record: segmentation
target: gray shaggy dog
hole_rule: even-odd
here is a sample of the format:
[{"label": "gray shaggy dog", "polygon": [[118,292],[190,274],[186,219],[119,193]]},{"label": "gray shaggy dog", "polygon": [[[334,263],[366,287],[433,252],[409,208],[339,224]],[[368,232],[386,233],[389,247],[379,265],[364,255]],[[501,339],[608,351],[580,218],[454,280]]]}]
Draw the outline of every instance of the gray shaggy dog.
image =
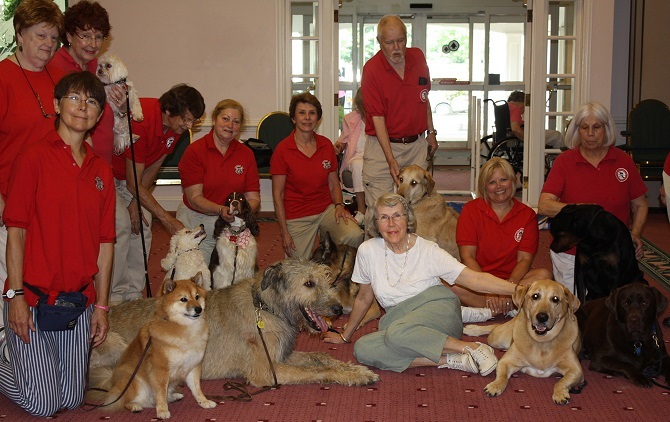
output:
[{"label": "gray shaggy dog", "polygon": [[[328,328],[323,318],[341,316],[342,307],[331,284],[330,270],[324,265],[299,259],[286,259],[270,266],[262,273],[226,288],[213,290],[207,293],[207,320],[210,334],[202,367],[202,379],[215,379],[243,377],[254,387],[272,385],[274,380],[259,332],[260,327],[280,384],[333,383],[351,386],[369,385],[379,380],[378,375],[363,366],[337,360],[325,353],[294,351],[297,335],[303,329],[313,333],[322,333]],[[114,306],[109,312],[110,332],[106,341],[92,352],[91,367],[114,365],[125,347],[136,336],[141,321],[149,320],[154,310],[153,299],[143,299]]]}]

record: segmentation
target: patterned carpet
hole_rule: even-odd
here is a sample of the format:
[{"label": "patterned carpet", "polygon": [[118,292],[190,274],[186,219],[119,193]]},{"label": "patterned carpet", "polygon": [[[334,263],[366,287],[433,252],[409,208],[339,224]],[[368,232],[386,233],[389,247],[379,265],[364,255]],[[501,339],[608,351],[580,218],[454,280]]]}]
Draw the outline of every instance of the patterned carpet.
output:
[{"label": "patterned carpet", "polygon": [[654,245],[645,238],[643,239],[645,246],[644,257],[638,261],[641,265],[641,269],[647,274],[654,278],[660,285],[669,290],[670,290],[670,256],[664,251]]}]

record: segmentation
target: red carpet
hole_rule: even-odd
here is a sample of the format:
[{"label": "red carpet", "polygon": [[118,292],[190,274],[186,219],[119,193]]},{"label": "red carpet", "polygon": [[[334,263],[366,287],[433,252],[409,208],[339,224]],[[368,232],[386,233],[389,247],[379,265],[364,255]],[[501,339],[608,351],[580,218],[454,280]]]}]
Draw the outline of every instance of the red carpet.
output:
[{"label": "red carpet", "polygon": [[[656,387],[642,390],[621,377],[611,377],[586,370],[589,364],[587,360],[584,365],[588,385],[581,394],[573,394],[570,404],[563,406],[555,405],[550,397],[557,378],[540,379],[521,374],[515,374],[503,396],[488,399],[483,392],[483,387],[494,379],[494,374],[484,377],[452,370],[431,368],[411,369],[401,374],[376,370],[382,381],[368,387],[347,387],[332,385],[285,386],[256,396],[249,403],[231,402],[220,403],[215,409],[201,409],[185,387],[185,399],[170,405],[173,421],[443,421],[447,420],[468,421],[557,421],[562,420],[587,421],[667,421],[670,407],[670,391]],[[155,409],[146,409],[137,415],[129,412],[108,413],[101,410],[87,411],[79,409],[58,414],[53,418],[61,421],[86,421],[103,420],[125,422],[155,420]],[[277,223],[263,222],[259,239],[259,266],[263,268],[282,257]],[[351,345],[327,345],[315,337],[302,333],[298,340],[297,349],[322,351],[344,361],[354,361]],[[155,291],[163,276],[159,261],[167,252],[168,236],[159,225],[154,227],[154,245],[151,252],[149,270]],[[34,420],[0,394],[0,419],[11,421]],[[536,261],[537,266],[548,266],[548,232],[542,230],[540,252]],[[206,394],[223,395],[223,380],[202,382]],[[376,320],[361,329],[354,339],[377,328]],[[663,328],[667,346],[670,330]],[[347,320],[343,318],[336,322],[340,326]],[[667,219],[663,228],[667,236]]]}]

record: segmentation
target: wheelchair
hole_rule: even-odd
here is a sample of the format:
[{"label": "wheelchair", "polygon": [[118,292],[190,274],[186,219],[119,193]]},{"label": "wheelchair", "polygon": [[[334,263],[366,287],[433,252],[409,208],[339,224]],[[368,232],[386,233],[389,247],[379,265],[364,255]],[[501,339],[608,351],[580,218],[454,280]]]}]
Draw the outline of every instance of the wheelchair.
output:
[{"label": "wheelchair", "polygon": [[486,161],[496,156],[505,159],[513,166],[515,172],[522,173],[523,165],[523,141],[517,138],[511,131],[511,127],[509,107],[507,101],[503,100],[495,101],[491,99],[484,99],[485,103],[490,102],[493,104],[494,112],[494,119],[495,131],[491,134],[486,136],[480,140],[481,146],[481,155]]}]

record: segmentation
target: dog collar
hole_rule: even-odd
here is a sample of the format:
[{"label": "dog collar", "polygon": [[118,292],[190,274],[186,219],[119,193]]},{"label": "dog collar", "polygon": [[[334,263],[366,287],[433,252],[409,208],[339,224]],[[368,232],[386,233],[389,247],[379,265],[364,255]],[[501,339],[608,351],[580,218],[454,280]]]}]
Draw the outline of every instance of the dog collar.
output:
[{"label": "dog collar", "polygon": [[242,232],[232,232],[231,230],[227,229],[224,230],[226,236],[231,243],[235,243],[240,248],[244,249],[248,246],[251,239],[251,235],[250,230],[245,228]]},{"label": "dog collar", "polygon": [[127,81],[126,77],[121,79],[115,82],[106,83],[102,84],[105,86],[114,85],[118,85],[125,84]]},{"label": "dog collar", "polygon": [[198,250],[200,249],[196,247],[196,248],[187,249],[187,250],[181,252],[176,256],[179,256],[186,253]]},{"label": "dog collar", "polygon": [[[641,341],[636,341],[633,345],[633,354],[636,356],[641,356],[642,352],[642,349],[643,345]],[[652,326],[651,337],[655,343],[656,349],[660,349],[659,341],[656,328],[657,324],[654,324],[653,328]]]}]

